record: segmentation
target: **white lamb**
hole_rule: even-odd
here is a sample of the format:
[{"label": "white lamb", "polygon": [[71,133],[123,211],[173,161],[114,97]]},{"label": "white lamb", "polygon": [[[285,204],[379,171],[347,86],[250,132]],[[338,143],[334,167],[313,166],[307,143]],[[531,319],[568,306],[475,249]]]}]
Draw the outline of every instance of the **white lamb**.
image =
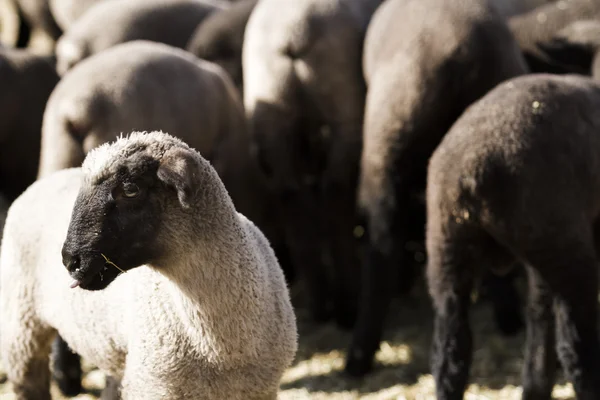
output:
[{"label": "white lamb", "polygon": [[237,211],[211,164],[182,141],[162,132],[135,132],[110,144],[102,145],[88,154],[82,168],[60,171],[34,183],[9,209],[0,259],[0,314],[2,329],[0,348],[3,363],[18,399],[44,400],[50,398],[48,360],[51,342],[57,331],[76,352],[98,366],[121,381],[123,399],[276,399],[280,377],[293,360],[297,347],[297,327],[284,277],[270,245],[258,228]]}]

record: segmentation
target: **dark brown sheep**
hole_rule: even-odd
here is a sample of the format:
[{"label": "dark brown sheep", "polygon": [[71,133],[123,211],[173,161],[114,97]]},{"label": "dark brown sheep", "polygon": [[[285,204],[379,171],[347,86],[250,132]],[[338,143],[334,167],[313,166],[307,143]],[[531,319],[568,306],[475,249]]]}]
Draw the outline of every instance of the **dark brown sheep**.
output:
[{"label": "dark brown sheep", "polygon": [[347,361],[346,372],[359,376],[370,369],[374,354],[379,346],[385,317],[396,282],[399,266],[401,279],[406,286],[414,276],[406,271],[409,264],[403,251],[411,214],[423,212],[424,206],[413,199],[425,189],[427,163],[430,156],[451,125],[467,106],[503,80],[525,73],[527,68],[519,50],[503,19],[482,0],[462,0],[451,2],[443,0],[387,0],[375,13],[366,36],[363,65],[368,88],[366,104],[363,147],[358,194],[358,205],[365,222],[367,245],[363,268],[363,289],[359,315]]},{"label": "dark brown sheep", "polygon": [[432,353],[432,370],[437,386],[437,399],[461,399],[467,383],[472,354],[472,336],[468,321],[471,288],[483,268],[503,273],[516,262],[526,264],[529,280],[528,324],[523,375],[523,399],[549,399],[556,380],[556,351],[568,378],[572,383],[578,400],[600,399],[600,344],[598,338],[598,235],[600,202],[600,85],[585,76],[536,74],[517,78],[500,85],[466,110],[446,135],[432,157],[429,165],[427,189],[427,218],[428,284],[436,314]]}]

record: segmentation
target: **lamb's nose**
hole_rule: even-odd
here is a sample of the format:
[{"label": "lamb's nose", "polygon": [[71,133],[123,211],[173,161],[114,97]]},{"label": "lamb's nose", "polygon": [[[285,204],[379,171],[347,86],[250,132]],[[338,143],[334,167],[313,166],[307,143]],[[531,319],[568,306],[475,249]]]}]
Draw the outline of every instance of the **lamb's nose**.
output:
[{"label": "lamb's nose", "polygon": [[63,247],[62,252],[62,259],[63,263],[69,272],[71,273],[78,269],[80,265],[80,258],[77,256],[72,254]]}]

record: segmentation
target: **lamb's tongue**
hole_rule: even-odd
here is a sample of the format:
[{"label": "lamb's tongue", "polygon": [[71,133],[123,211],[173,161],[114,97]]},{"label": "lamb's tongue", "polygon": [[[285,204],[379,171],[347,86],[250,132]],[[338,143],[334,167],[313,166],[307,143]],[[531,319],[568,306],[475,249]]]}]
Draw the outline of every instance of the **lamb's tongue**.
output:
[{"label": "lamb's tongue", "polygon": [[71,289],[78,287],[80,285],[80,281],[74,279],[71,283],[70,286]]}]

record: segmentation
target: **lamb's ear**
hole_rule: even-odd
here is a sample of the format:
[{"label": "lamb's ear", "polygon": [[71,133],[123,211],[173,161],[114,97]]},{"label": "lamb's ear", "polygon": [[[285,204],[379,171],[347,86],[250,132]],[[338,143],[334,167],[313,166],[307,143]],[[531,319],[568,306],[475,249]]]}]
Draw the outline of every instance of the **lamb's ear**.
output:
[{"label": "lamb's ear", "polygon": [[175,147],[165,153],[158,168],[157,175],[159,179],[167,185],[172,187],[176,190],[178,198],[183,208],[189,208],[192,204],[199,186],[200,166],[196,157],[192,150],[179,147]]}]

